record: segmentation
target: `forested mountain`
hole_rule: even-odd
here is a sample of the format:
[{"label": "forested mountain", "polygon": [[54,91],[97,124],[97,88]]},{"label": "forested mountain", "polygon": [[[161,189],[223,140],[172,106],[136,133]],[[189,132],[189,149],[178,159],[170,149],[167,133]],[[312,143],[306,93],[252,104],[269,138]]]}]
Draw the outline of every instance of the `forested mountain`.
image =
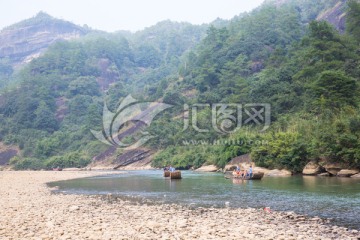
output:
[{"label": "forested mountain", "polygon": [[[15,82],[3,90],[1,97],[1,140],[7,144],[14,144],[20,146],[21,152],[21,166],[27,168],[29,163],[32,167],[39,168],[44,167],[44,160],[50,161],[46,166],[52,166],[53,160],[57,162],[74,158],[83,165],[89,163],[90,159],[107,148],[92,136],[90,129],[98,129],[102,127],[101,120],[102,109],[105,99],[111,109],[115,109],[121,98],[131,93],[143,100],[145,93],[157,88],[160,81],[177,74],[178,68],[181,62],[181,56],[200,41],[205,35],[207,26],[194,26],[187,23],[178,23],[166,21],[137,33],[131,34],[120,32],[112,34],[91,30],[84,36],[75,41],[58,41],[50,46],[45,52],[18,71],[14,71],[11,61],[16,60],[11,54],[1,59],[10,63],[2,68],[4,85]],[[42,13],[34,18],[6,28],[15,31],[26,26],[44,24]],[[62,22],[46,15],[46,21]]]},{"label": "forested mountain", "polygon": [[[2,142],[19,146],[22,152],[10,162],[17,168],[50,168],[56,166],[86,166],[93,158],[109,148],[94,138],[89,129],[102,130],[102,117],[104,100],[111,111],[116,111],[121,101],[129,94],[141,101],[161,101],[175,106],[159,115],[147,130],[155,137],[145,146],[157,152],[153,162],[154,167],[169,164],[184,168],[201,166],[204,162],[223,166],[233,157],[250,152],[259,166],[287,168],[295,172],[300,171],[309,160],[336,162],[349,166],[360,166],[360,118],[358,114],[359,53],[359,2],[352,1],[298,0],[270,0],[250,13],[240,15],[229,21],[215,21],[213,25],[196,26],[186,23],[163,22],[134,34],[121,32],[110,34],[87,29],[87,35],[75,40],[58,42],[52,45],[39,57],[33,60],[19,71],[14,73],[11,65],[5,65],[9,58],[1,58],[1,79],[16,79],[17,84],[4,90],[0,97],[0,138]],[[249,125],[229,135],[217,133],[214,129],[201,133],[189,128],[183,132],[183,104],[191,105],[198,103],[214,104],[219,103],[271,103],[271,127],[266,131],[260,134],[257,127]],[[211,125],[210,110],[204,109],[199,112],[199,126]],[[210,143],[221,140],[229,144],[183,144],[190,140]],[[267,144],[242,144],[249,141],[266,142]],[[19,27],[15,24],[11,29]]]},{"label": "forested mountain", "polygon": [[[201,154],[200,159],[222,166],[233,157],[250,152],[254,160],[261,166],[270,167],[287,168],[294,171],[300,171],[309,159],[338,162],[348,165],[359,165],[357,118],[356,112],[358,100],[357,82],[359,78],[359,60],[357,39],[351,34],[340,35],[329,23],[321,21],[313,21],[328,8],[333,8],[333,4],[338,5],[339,1],[275,1],[275,5],[272,1],[243,18],[231,22],[227,28],[218,29],[210,27],[207,36],[199,46],[198,51],[189,56],[189,62],[182,72],[183,78],[178,83],[183,92],[191,92],[195,102],[210,103],[224,102],[249,103],[271,103],[272,125],[270,130],[263,134],[254,134],[253,130],[243,130],[232,135],[229,139],[241,140],[254,139],[269,142],[269,145],[249,146],[245,144],[218,146],[179,147],[181,142],[193,136],[180,135],[172,144],[176,148],[168,148],[155,158],[155,163],[163,164],[169,159],[173,159],[177,165],[186,166],[189,162],[183,159],[192,159],[191,165],[196,165]],[[358,2],[349,1],[351,8],[347,24],[354,27],[357,21]],[[215,133],[198,135],[196,139],[206,139],[212,142],[219,137]],[[172,91],[168,88],[167,93]],[[309,7],[307,12],[305,6]]]}]

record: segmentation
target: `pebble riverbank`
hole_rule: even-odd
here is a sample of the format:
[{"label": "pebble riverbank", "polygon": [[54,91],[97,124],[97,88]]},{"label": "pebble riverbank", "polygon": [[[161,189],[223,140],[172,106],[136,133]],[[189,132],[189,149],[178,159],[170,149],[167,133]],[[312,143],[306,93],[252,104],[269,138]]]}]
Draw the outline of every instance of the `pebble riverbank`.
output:
[{"label": "pebble riverbank", "polygon": [[268,212],[258,209],[213,209],[199,208],[191,209],[175,205],[156,205],[136,204],[121,200],[117,200],[110,197],[54,194],[46,187],[46,182],[93,176],[105,173],[93,172],[30,172],[2,172],[0,174],[0,240],[11,239],[287,239],[360,239],[360,233],[356,230],[351,230],[341,227],[328,225],[324,220],[317,218],[310,218],[289,212]]}]

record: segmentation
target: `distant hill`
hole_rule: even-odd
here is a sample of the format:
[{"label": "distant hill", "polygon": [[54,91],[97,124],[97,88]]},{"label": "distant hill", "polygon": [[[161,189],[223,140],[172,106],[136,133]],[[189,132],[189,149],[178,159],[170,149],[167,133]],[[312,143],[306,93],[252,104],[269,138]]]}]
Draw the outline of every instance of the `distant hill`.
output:
[{"label": "distant hill", "polygon": [[[15,68],[23,65],[38,57],[51,45],[56,42],[63,40],[68,40],[80,38],[93,31],[87,27],[82,27],[67,21],[55,18],[44,12],[40,12],[32,18],[21,21],[5,28],[0,31],[0,61],[6,59],[6,63]],[[196,26],[189,23],[178,23],[167,20],[132,34],[130,32],[118,31],[117,34],[137,43],[144,41],[155,47],[158,51],[168,55],[167,61],[173,53],[177,55],[190,46],[194,46],[198,41],[204,37],[205,31],[209,25]],[[279,7],[283,5],[302,5],[301,13],[306,22],[310,19],[325,20],[329,22],[333,25],[342,33],[345,28],[345,20],[346,0],[324,0],[306,1],[300,4],[301,0],[266,0],[263,5],[274,4]],[[210,24],[218,27],[227,25],[228,21],[218,19]],[[179,42],[180,34],[192,35],[193,39],[186,39],[186,42]],[[184,49],[172,49],[171,42],[175,42],[177,46],[185,45]]]},{"label": "distant hill", "polygon": [[57,41],[75,39],[87,34],[90,30],[76,25],[70,22],[54,18],[43,12],[39,12],[35,17],[25,20],[5,28],[0,33],[0,59],[4,58],[8,58],[11,64],[15,66],[30,62],[32,59],[36,58],[52,44]]}]

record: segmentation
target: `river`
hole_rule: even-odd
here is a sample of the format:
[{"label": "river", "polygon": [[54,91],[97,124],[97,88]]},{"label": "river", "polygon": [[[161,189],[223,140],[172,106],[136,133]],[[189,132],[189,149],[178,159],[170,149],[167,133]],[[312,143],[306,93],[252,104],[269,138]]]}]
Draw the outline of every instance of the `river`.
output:
[{"label": "river", "polygon": [[70,194],[112,194],[127,199],[144,202],[163,203],[174,203],[187,205],[191,207],[231,207],[238,208],[251,207],[258,208],[269,207],[273,210],[284,211],[293,211],[297,213],[326,218],[331,218],[334,224],[360,229],[360,179],[304,176],[280,177],[268,177],[258,181],[235,181],[224,178],[223,174],[215,173],[200,173],[189,171],[182,171],[183,179],[177,180],[163,179],[162,171],[152,170],[146,171],[130,171],[126,174],[111,175],[50,183],[50,187],[59,186],[58,192]]}]

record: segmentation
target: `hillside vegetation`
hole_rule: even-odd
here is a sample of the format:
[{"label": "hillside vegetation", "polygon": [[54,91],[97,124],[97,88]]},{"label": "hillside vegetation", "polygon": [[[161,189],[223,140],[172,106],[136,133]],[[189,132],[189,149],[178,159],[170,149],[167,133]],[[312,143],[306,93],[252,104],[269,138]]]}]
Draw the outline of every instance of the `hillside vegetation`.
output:
[{"label": "hillside vegetation", "polygon": [[[145,146],[157,151],[152,166],[159,167],[170,164],[179,168],[198,167],[205,163],[212,164],[222,167],[233,157],[249,153],[258,165],[271,168],[285,168],[299,173],[309,160],[336,162],[349,167],[360,167],[360,124],[359,105],[360,47],[360,4],[356,1],[348,1],[346,28],[346,32],[341,34],[328,22],[314,20],[323,12],[334,6],[340,1],[289,0],[285,1],[266,1],[262,6],[248,14],[242,14],[229,21],[218,21],[211,25],[194,26],[190,24],[165,21],[135,34],[125,33],[108,34],[97,32],[91,33],[77,40],[60,42],[53,45],[40,57],[34,60],[19,72],[15,72],[3,58],[0,63],[0,72],[3,79],[16,79],[19,85],[2,89],[0,113],[0,138],[4,143],[19,145],[22,155],[11,159],[15,169],[65,167],[82,167],[90,163],[93,157],[106,150],[108,146],[95,139],[89,129],[102,130],[102,112],[105,100],[111,111],[115,111],[122,99],[131,93],[139,101],[161,101],[174,106],[159,115],[147,130],[150,134],[158,137],[151,139]],[[192,106],[199,103],[206,104],[230,104],[269,103],[271,107],[271,127],[262,133],[261,127],[249,124],[230,134],[219,134],[212,126],[211,109],[203,108],[198,111],[198,125],[210,131],[200,133],[191,127],[185,130],[183,117],[184,105]]]}]

